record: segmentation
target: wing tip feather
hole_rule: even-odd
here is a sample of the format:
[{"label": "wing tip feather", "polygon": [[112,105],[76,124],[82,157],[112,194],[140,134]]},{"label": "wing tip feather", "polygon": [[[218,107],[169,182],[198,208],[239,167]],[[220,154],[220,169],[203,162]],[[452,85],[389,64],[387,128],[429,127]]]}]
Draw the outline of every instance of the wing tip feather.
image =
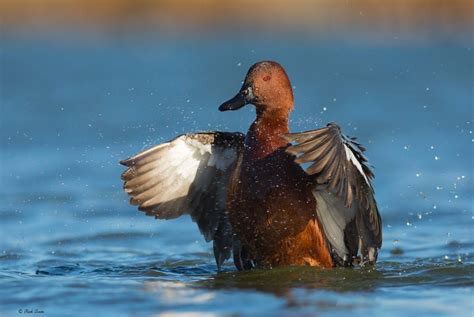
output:
[{"label": "wing tip feather", "polygon": [[133,157],[129,157],[129,158],[122,160],[119,161],[119,164],[125,166],[129,167],[130,166],[131,166],[133,161]]}]

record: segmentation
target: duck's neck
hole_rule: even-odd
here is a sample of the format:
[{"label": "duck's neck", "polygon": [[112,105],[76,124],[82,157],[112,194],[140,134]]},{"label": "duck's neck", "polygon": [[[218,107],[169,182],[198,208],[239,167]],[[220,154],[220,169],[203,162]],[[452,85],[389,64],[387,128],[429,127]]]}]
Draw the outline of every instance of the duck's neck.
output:
[{"label": "duck's neck", "polygon": [[263,111],[257,109],[257,117],[250,127],[246,139],[246,153],[253,159],[259,159],[265,157],[282,147],[287,145],[288,142],[282,137],[282,135],[289,132],[288,123],[288,111]]}]

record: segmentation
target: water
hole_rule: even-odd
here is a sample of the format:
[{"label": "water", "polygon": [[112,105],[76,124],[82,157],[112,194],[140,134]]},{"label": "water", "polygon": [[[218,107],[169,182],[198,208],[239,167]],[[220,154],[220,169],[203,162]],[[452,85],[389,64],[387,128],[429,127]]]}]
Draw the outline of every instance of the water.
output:
[{"label": "water", "polygon": [[[0,316],[41,313],[46,316],[108,315],[119,316],[208,316],[225,315],[286,316],[291,315],[350,316],[471,316],[473,309],[473,165],[473,68],[472,41],[439,37],[424,41],[390,39],[374,42],[364,38],[283,35],[219,33],[199,37],[152,34],[24,34],[4,32],[1,44],[1,163]],[[383,220],[384,244],[376,268],[323,270],[298,266],[238,273],[229,261],[221,274],[216,272],[210,244],[206,244],[189,218],[161,222],[145,216],[129,205],[121,188],[119,160],[150,146],[188,131],[207,130],[246,131],[254,115],[252,107],[231,113],[219,113],[216,107],[237,91],[249,65],[261,59],[276,59],[286,67],[294,86],[296,101],[291,127],[294,131],[312,129],[334,120],[340,124],[346,134],[358,136],[367,149],[376,173],[375,188]]]}]

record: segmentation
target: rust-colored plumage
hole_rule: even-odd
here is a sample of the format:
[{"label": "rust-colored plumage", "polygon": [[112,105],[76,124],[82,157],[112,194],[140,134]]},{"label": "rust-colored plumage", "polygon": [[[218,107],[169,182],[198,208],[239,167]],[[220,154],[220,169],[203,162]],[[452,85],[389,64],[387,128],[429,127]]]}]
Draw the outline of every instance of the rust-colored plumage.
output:
[{"label": "rust-colored plumage", "polygon": [[[364,148],[353,139],[344,136],[337,125],[332,124],[320,129],[294,134],[289,134],[288,117],[293,108],[293,94],[290,82],[284,69],[277,62],[263,61],[251,67],[238,94],[220,106],[221,111],[236,110],[251,102],[256,108],[256,118],[246,134],[215,132],[185,135],[122,162],[128,169],[123,175],[126,190],[131,196],[131,202],[146,212],[159,218],[172,218],[185,214],[190,214],[208,241],[214,240],[214,252],[218,268],[232,252],[237,269],[249,269],[253,267],[272,267],[282,265],[309,265],[329,268],[338,265],[349,266],[356,262],[375,263],[382,239],[380,218],[374,197],[371,181],[373,175],[363,153]],[[301,163],[311,164],[305,172]]]}]

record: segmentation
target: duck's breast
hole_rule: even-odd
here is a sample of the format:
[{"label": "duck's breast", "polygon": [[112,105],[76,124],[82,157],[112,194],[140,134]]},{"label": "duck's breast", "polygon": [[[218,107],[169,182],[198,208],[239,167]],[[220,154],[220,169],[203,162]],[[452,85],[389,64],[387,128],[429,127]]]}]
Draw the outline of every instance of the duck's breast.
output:
[{"label": "duck's breast", "polygon": [[228,201],[228,210],[233,229],[243,243],[249,246],[253,252],[275,254],[276,250],[270,248],[284,248],[283,244],[289,239],[304,231],[310,220],[314,219],[315,207],[315,202],[311,191],[308,177],[298,164],[294,163],[294,157],[284,152],[284,149],[280,149],[269,155],[258,160],[249,159],[242,155],[239,159],[229,184]]}]

